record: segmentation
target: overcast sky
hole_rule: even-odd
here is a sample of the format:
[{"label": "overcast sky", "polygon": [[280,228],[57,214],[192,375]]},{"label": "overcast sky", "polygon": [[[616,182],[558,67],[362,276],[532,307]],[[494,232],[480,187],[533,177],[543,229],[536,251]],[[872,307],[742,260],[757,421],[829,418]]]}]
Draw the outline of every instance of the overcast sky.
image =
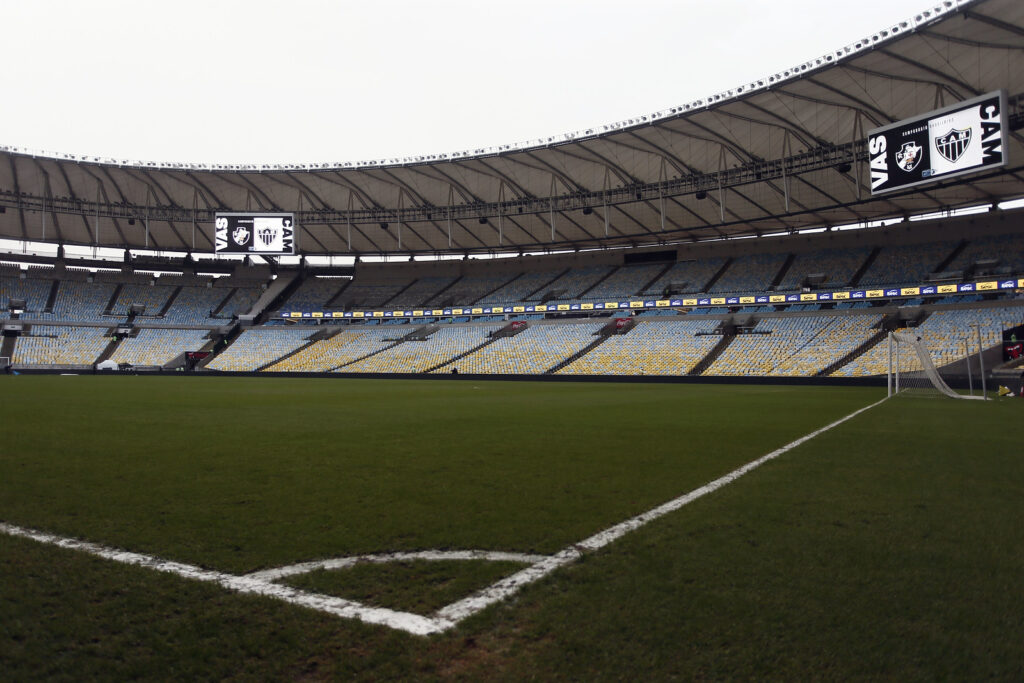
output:
[{"label": "overcast sky", "polygon": [[139,160],[230,163],[343,162],[455,151],[532,139],[582,129],[684,104],[816,57],[911,16],[930,5],[922,0],[704,0],[591,2],[517,0],[513,2],[380,0],[355,2],[303,0],[192,1],[151,2],[0,0],[3,34],[0,44],[0,143],[59,152]]}]

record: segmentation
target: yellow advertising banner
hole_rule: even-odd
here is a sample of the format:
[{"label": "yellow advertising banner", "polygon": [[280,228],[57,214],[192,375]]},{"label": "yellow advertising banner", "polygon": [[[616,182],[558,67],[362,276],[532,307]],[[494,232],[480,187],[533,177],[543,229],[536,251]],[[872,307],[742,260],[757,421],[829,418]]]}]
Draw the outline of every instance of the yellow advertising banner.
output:
[{"label": "yellow advertising banner", "polygon": [[384,312],[379,311],[375,311],[374,313],[373,311],[373,317],[378,318],[383,318],[384,316]]},{"label": "yellow advertising banner", "polygon": [[882,298],[884,295],[884,290],[866,290],[866,298]]},{"label": "yellow advertising banner", "polygon": [[513,308],[513,312],[517,313],[521,313],[525,312],[525,306],[514,306]]},{"label": "yellow advertising banner", "polygon": [[491,310],[493,314],[494,313],[503,313],[505,312],[503,307],[499,306],[493,306]]},{"label": "yellow advertising banner", "polygon": [[711,300],[711,304],[714,305],[723,305],[727,302],[725,297],[718,297],[716,298],[712,298]]},{"label": "yellow advertising banner", "polygon": [[476,307],[471,309],[471,314],[476,315],[482,314],[483,310],[482,307]]},{"label": "yellow advertising banner", "polygon": [[683,305],[686,306],[697,306],[698,304],[698,300],[696,299],[684,299],[683,301]]},{"label": "yellow advertising banner", "polygon": [[979,291],[987,291],[994,290],[998,289],[998,282],[994,281],[989,281],[987,282],[978,282],[976,288]]},{"label": "yellow advertising banner", "polygon": [[581,304],[581,309],[584,310],[593,310],[594,308],[594,304],[592,303],[585,303]]},{"label": "yellow advertising banner", "polygon": [[756,302],[755,297],[751,296],[740,297],[740,304],[752,304]]},{"label": "yellow advertising banner", "polygon": [[670,300],[657,300],[656,303],[656,307],[669,307],[670,305]]},{"label": "yellow advertising banner", "polygon": [[353,317],[356,318],[363,318],[365,315],[365,313],[361,311],[358,311],[353,313]]},{"label": "yellow advertising banner", "polygon": [[616,309],[619,307],[617,302],[606,302],[605,305],[605,309]]},{"label": "yellow advertising banner", "polygon": [[920,294],[920,287],[906,287],[901,289],[901,296],[914,296]]},{"label": "yellow advertising banner", "polygon": [[332,317],[335,318],[343,318],[345,313],[340,311],[336,311],[332,313]]},{"label": "yellow advertising banner", "polygon": [[639,308],[643,308],[645,302],[641,301],[630,301],[629,304],[630,308],[633,309]]},{"label": "yellow advertising banner", "polygon": [[300,312],[290,312],[290,317],[296,318],[300,318],[302,317],[302,313]]},{"label": "yellow advertising banner", "polygon": [[799,296],[801,301],[817,301],[817,294],[813,293],[803,293]]},{"label": "yellow advertising banner", "polygon": [[560,311],[566,311],[570,310],[570,305],[568,304],[558,304],[557,306],[557,310]]},{"label": "yellow advertising banner", "polygon": [[534,310],[537,312],[545,312],[548,310],[548,306],[543,304],[542,304],[534,306]]},{"label": "yellow advertising banner", "polygon": [[783,303],[787,300],[785,295],[770,295],[769,299],[771,303]]},{"label": "yellow advertising banner", "polygon": [[833,300],[849,300],[850,296],[849,292],[833,292],[832,295]]},{"label": "yellow advertising banner", "polygon": [[947,284],[945,285],[939,285],[937,288],[937,292],[942,294],[957,293],[958,289],[957,285],[953,284]]},{"label": "yellow advertising banner", "polygon": [[325,313],[321,312],[312,312],[312,314],[311,314],[313,318],[323,318]]}]

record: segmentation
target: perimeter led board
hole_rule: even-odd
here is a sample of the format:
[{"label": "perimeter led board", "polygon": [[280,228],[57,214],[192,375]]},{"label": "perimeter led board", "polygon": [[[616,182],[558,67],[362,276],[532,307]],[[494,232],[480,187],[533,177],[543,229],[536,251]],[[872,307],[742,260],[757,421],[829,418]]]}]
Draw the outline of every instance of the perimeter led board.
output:
[{"label": "perimeter led board", "polygon": [[295,248],[294,214],[290,213],[249,214],[243,213],[218,213],[215,217],[215,252],[219,254],[266,254],[271,255],[294,254]]},{"label": "perimeter led board", "polygon": [[1006,92],[1000,90],[913,118],[869,131],[868,136],[872,194],[881,194],[964,174],[1007,165],[1007,119]]}]

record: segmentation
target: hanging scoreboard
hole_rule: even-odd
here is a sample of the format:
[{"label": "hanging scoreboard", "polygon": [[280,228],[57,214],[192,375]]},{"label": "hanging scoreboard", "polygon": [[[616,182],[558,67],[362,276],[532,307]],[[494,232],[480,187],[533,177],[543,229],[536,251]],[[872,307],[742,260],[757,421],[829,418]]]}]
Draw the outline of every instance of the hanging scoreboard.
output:
[{"label": "hanging scoreboard", "polygon": [[1007,116],[1006,93],[1000,90],[919,116],[869,131],[868,142],[872,194],[880,194],[936,181],[942,179],[1007,165]]},{"label": "hanging scoreboard", "polygon": [[269,213],[261,214],[239,213],[217,213],[215,217],[215,252],[219,254],[251,254],[278,255],[295,253],[295,240],[294,213]]}]

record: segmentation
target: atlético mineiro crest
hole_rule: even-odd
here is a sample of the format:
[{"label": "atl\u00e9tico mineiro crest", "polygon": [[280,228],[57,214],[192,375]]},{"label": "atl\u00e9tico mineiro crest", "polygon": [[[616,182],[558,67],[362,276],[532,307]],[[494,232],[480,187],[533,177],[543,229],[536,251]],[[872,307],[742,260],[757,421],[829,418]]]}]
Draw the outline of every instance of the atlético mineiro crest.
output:
[{"label": "atl\u00e9tico mineiro crest", "polygon": [[922,147],[915,142],[911,141],[903,144],[901,148],[896,153],[896,159],[898,167],[906,172],[911,172],[919,165],[922,155]]},{"label": "atl\u00e9tico mineiro crest", "polygon": [[972,129],[952,129],[947,133],[935,138],[935,145],[937,150],[941,156],[951,163],[955,163],[963,154],[970,144],[972,137]]},{"label": "atl\u00e9tico mineiro crest", "polygon": [[263,227],[258,232],[259,239],[260,239],[264,246],[270,246],[276,238],[277,233],[276,229],[269,227]]}]

